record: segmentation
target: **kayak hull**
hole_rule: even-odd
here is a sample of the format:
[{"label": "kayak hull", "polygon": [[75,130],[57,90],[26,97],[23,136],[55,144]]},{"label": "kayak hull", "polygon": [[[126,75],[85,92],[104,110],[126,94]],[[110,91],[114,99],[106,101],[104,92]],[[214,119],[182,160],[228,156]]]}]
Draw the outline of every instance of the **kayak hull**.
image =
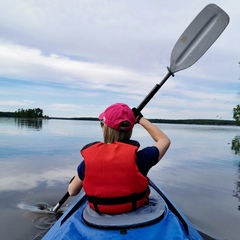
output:
[{"label": "kayak hull", "polygon": [[[164,211],[159,219],[157,217],[155,221],[147,222],[146,224],[123,226],[114,226],[114,224],[110,226],[93,226],[86,221],[83,216],[83,212],[87,205],[87,199],[85,194],[82,194],[75,202],[52,227],[44,237],[43,240],[57,239],[72,240],[76,239],[81,240],[94,239],[103,240],[112,239],[110,240],[127,239],[134,239],[138,240],[145,239],[153,240],[160,239],[166,240],[175,239],[194,239],[198,240],[202,239],[199,234],[193,226],[186,218],[167,197],[154,183],[150,181],[150,187],[153,187],[164,203]],[[144,214],[142,215],[137,215],[136,218],[144,219]]]}]

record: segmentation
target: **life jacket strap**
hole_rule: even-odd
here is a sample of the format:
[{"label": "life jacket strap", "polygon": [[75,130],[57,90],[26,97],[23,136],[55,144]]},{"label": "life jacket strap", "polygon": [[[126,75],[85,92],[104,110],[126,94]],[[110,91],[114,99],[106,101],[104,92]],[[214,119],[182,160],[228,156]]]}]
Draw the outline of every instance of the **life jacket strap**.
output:
[{"label": "life jacket strap", "polygon": [[137,206],[137,201],[141,200],[146,197],[147,194],[149,190],[148,188],[144,191],[139,193],[135,193],[131,194],[132,195],[118,197],[104,198],[93,196],[86,196],[88,197],[88,201],[94,205],[94,207],[95,211],[99,213],[98,205],[117,205],[129,203],[132,203],[132,209],[133,211],[136,210]]}]

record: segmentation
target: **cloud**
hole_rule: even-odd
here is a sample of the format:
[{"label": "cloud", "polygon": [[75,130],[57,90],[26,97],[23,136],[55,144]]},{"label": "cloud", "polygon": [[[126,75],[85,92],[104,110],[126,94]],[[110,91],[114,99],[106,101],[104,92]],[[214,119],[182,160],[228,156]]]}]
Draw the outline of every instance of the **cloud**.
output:
[{"label": "cloud", "polygon": [[76,110],[78,111],[81,107],[79,105],[69,104],[63,104],[55,103],[57,104],[53,104],[49,107],[54,109],[57,110],[58,110],[71,111],[69,112],[73,111],[77,111]]},{"label": "cloud", "polygon": [[27,47],[3,41],[0,41],[0,73],[3,77],[18,79],[20,76],[22,80],[26,80],[31,82],[46,83],[50,82],[64,85],[70,87],[85,88],[103,90],[107,84],[107,91],[117,91],[120,85],[123,88],[129,88],[133,90],[136,84],[144,84],[147,82],[153,82],[158,80],[156,77],[149,74],[135,71],[125,68],[103,64],[89,62],[77,61],[66,57],[53,54],[46,56],[38,49],[34,49]]},{"label": "cloud", "polygon": [[28,106],[33,102],[29,100],[18,101],[10,100],[8,101],[0,101],[0,107],[1,105],[4,106],[20,106],[18,107],[22,106],[20,107],[27,106]]},{"label": "cloud", "polygon": [[[54,186],[57,184],[62,183],[66,183],[66,186],[69,181],[69,177],[73,175],[74,173],[73,169],[68,169],[64,168],[64,170],[60,169],[53,169],[39,173],[18,173],[14,175],[1,177],[0,190],[1,191],[9,191],[24,190],[28,190],[36,187],[40,184],[42,183],[46,183],[48,187]],[[58,181],[55,180],[58,179]]]},{"label": "cloud", "polygon": [[[169,64],[171,51],[178,38],[187,26],[205,5],[209,4],[206,0],[184,3],[177,1],[160,2],[156,0],[146,1],[113,1],[109,0],[97,1],[76,0],[64,1],[34,1],[2,0],[0,4],[0,27],[1,31],[0,48],[0,80],[2,84],[1,93],[1,102],[23,102],[25,98],[32,102],[31,106],[45,108],[47,115],[58,114],[70,116],[70,112],[76,116],[79,112],[78,106],[86,115],[95,116],[98,110],[104,108],[113,101],[125,101],[131,105],[136,106],[161,79],[166,73],[166,68]],[[221,101],[229,100],[230,104],[226,104],[229,108],[237,102],[236,95],[239,88],[239,70],[238,65],[240,52],[237,51],[240,39],[240,35],[236,33],[239,25],[237,7],[238,2],[234,0],[229,3],[222,1],[216,3],[230,15],[230,24],[221,36],[201,59],[189,69],[176,73],[176,77],[168,80],[161,90],[161,94],[156,94],[148,108],[162,108],[171,107],[172,111],[178,112],[174,106],[178,101],[178,106],[186,109],[193,103],[198,107],[200,102],[205,102],[207,108],[207,97],[213,96],[219,100],[212,111],[223,106]],[[193,118],[197,109],[191,108]],[[191,104],[185,104],[188,100]],[[208,106],[212,106],[210,101]]]}]

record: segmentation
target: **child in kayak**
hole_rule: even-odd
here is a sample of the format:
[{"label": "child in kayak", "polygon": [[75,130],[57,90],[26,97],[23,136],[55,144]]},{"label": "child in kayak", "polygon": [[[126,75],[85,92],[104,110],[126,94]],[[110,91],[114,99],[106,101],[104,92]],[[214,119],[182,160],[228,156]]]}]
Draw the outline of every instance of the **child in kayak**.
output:
[{"label": "child in kayak", "polygon": [[[77,172],[72,182],[69,184],[68,191],[71,196],[77,195],[83,187],[88,199],[88,205],[98,213],[117,214],[131,211],[140,207],[148,202],[149,191],[147,174],[151,167],[158,163],[165,153],[170,145],[170,141],[166,134],[148,120],[135,108],[132,109],[124,103],[117,103],[108,107],[104,112],[99,115],[99,118],[102,129],[104,141],[91,143],[82,148],[81,153],[84,159],[77,168]],[[132,132],[135,123],[138,123],[147,131],[154,141],[153,145],[139,150],[140,145],[137,141],[131,140]]]}]

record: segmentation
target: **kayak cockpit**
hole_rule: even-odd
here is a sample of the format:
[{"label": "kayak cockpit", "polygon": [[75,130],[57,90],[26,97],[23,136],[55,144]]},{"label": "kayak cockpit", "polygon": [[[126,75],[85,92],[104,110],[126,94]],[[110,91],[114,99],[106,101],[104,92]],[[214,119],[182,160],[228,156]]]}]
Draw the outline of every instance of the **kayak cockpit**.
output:
[{"label": "kayak cockpit", "polygon": [[198,232],[196,230],[186,218],[175,206],[168,198],[161,189],[156,186],[150,179],[149,181],[149,186],[151,191],[149,203],[134,211],[127,213],[115,215],[101,214],[101,215],[88,207],[87,198],[86,194],[83,193],[75,202],[54,225],[45,236],[43,239],[47,240],[60,239],[68,240],[79,239],[96,239],[100,240],[113,239],[123,239],[123,234],[125,239],[146,239],[153,240],[160,239],[164,240],[175,239],[187,240],[188,239],[194,239],[198,240],[202,239]]},{"label": "kayak cockpit", "polygon": [[159,194],[157,194],[155,190],[151,187],[151,193],[149,199],[149,203],[141,207],[134,211],[126,213],[110,215],[108,214],[100,214],[93,210],[87,205],[83,211],[83,215],[82,216],[85,223],[92,227],[99,228],[110,229],[133,228],[145,226],[150,225],[156,222],[161,220],[164,216],[166,212],[167,208],[166,209],[166,204]]}]

